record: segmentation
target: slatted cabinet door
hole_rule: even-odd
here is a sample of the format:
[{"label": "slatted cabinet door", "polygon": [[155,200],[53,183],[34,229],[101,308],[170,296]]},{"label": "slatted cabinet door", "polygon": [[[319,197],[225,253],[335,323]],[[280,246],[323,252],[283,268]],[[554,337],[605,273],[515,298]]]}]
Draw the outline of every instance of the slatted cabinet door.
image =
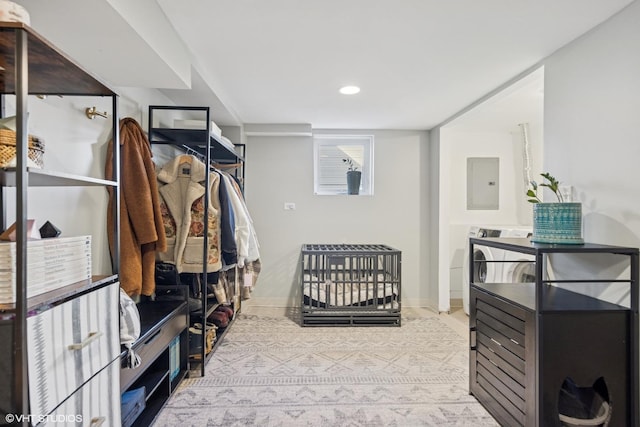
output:
[{"label": "slatted cabinet door", "polygon": [[527,350],[533,351],[533,331],[527,327],[533,324],[534,316],[532,311],[471,288],[470,296],[474,307],[472,314],[472,355],[470,383],[470,391],[477,396],[491,396],[492,413],[501,423],[511,426],[535,425],[535,388],[533,384],[533,373],[531,363],[527,363]]}]

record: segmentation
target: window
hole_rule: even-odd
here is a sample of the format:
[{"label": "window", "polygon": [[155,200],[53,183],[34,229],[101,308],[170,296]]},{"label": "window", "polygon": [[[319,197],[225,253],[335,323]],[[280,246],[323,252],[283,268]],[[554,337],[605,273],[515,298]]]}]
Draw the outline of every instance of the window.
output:
[{"label": "window", "polygon": [[359,195],[373,195],[373,135],[325,135],[319,134],[314,136],[314,193],[318,195],[336,195],[347,194],[347,175],[348,165],[343,159],[351,160],[356,170],[361,171],[361,177]]}]

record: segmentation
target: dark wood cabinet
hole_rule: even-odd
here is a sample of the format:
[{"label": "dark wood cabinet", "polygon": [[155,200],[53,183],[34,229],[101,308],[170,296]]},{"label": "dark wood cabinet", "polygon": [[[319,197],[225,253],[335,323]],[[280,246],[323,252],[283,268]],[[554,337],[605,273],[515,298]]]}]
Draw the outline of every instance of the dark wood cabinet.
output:
[{"label": "dark wood cabinet", "polygon": [[144,388],[144,409],[132,425],[137,426],[146,426],[151,425],[158,412],[188,372],[188,310],[186,301],[152,301],[138,304],[141,317],[141,337],[134,343],[132,350],[141,358],[141,364],[135,368],[128,368],[125,362],[126,352],[121,353],[120,388],[121,393]]},{"label": "dark wood cabinet", "polygon": [[[569,379],[580,387],[590,387],[602,377],[606,386],[606,398],[610,407],[610,426],[638,426],[638,249],[593,244],[575,245],[556,245],[532,244],[526,239],[492,238],[470,238],[470,263],[487,261],[473,260],[474,246],[480,245],[532,255],[531,262],[535,262],[536,278],[535,283],[471,283],[470,293],[470,377],[469,390],[500,424],[506,426],[561,426],[559,415],[563,410],[560,398],[564,381]],[[586,254],[592,269],[596,259],[607,257],[618,267],[609,271],[603,267],[602,273],[590,279],[572,263],[570,278],[566,271],[559,275],[550,268],[549,260],[554,254],[561,254],[566,260]],[[605,287],[612,284],[626,288],[626,297],[615,303],[581,293],[580,288]],[[492,262],[509,262],[498,257]],[[619,274],[607,278],[614,271]]]}]

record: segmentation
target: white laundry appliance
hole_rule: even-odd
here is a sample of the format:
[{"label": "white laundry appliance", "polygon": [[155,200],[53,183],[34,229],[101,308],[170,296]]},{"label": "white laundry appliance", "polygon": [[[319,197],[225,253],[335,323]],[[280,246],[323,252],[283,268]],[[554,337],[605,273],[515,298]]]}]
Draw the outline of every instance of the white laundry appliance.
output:
[{"label": "white laundry appliance", "polygon": [[[474,246],[474,252],[473,283],[489,283],[502,281],[502,264],[501,262],[504,258],[504,250],[485,246]],[[478,238],[489,237],[505,237],[508,228],[499,226],[471,226],[469,230],[468,236],[465,248],[463,267],[462,293],[463,307],[464,312],[469,314],[469,295],[470,291],[469,272],[469,238],[474,237]]]},{"label": "white laundry appliance", "polygon": [[[509,251],[503,251],[503,260],[501,273],[502,277],[500,281],[504,283],[530,283],[535,281],[535,257],[532,255]],[[502,237],[523,238],[530,238],[532,234],[532,228],[513,228],[505,231]]]}]

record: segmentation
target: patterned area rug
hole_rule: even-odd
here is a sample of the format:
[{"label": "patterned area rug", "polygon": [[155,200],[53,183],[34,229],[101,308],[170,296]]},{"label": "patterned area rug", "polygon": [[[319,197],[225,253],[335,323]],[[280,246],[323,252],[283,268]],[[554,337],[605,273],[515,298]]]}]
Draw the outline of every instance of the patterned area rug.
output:
[{"label": "patterned area rug", "polygon": [[403,318],[402,327],[301,327],[291,318],[241,314],[207,365],[205,377],[185,379],[157,417],[154,427],[195,426],[333,426],[337,427],[382,426],[496,426],[496,422],[468,392],[468,349],[466,340],[435,315],[416,318]]}]

